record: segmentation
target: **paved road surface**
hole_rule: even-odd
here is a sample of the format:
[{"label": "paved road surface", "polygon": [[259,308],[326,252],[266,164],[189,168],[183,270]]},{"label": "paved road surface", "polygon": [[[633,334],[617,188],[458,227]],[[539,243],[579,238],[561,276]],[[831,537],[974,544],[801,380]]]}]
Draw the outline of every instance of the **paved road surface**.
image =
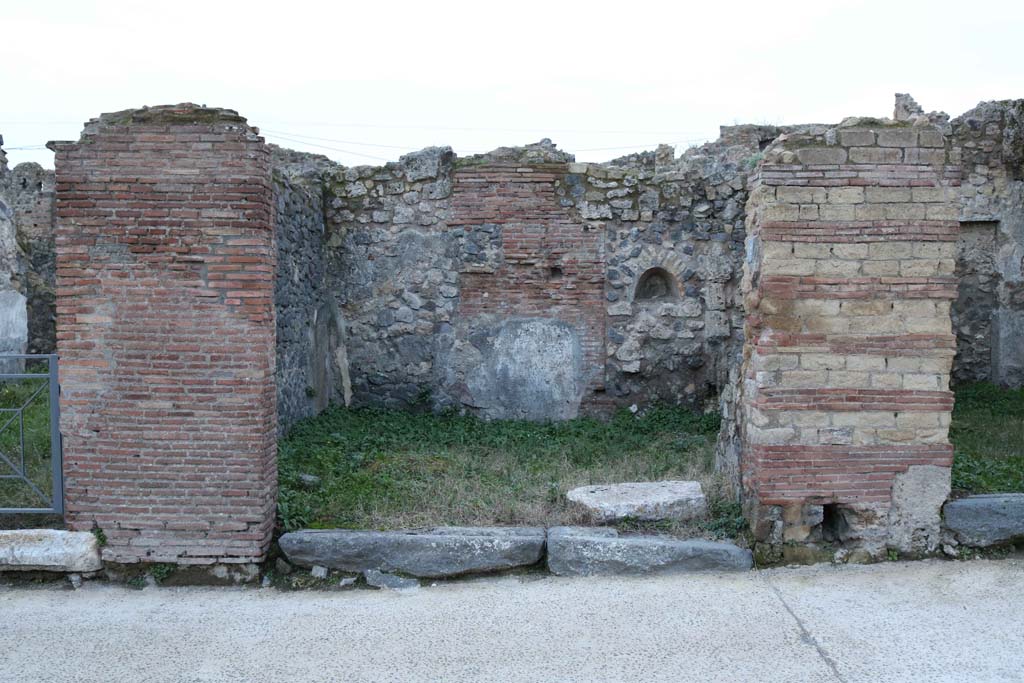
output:
[{"label": "paved road surface", "polygon": [[510,577],[445,584],[405,594],[360,590],[337,593],[281,592],[270,589],[148,588],[142,591],[91,583],[79,590],[0,588],[0,681],[28,682],[386,681],[614,682],[697,681],[877,682],[892,681],[1024,681],[1024,561],[1001,561],[893,563],[866,567],[814,567],[733,574],[638,578],[567,579]]}]

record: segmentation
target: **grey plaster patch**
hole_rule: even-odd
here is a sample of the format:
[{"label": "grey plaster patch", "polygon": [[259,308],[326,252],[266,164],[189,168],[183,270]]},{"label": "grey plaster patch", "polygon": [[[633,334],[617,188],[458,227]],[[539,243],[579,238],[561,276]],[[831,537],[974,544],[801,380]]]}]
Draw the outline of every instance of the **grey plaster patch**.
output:
[{"label": "grey plaster patch", "polygon": [[1024,386],[1024,316],[1024,310],[999,310],[993,314],[992,337],[993,371],[993,380],[1002,385],[1013,387]]},{"label": "grey plaster patch", "polygon": [[479,363],[467,370],[468,403],[480,409],[481,416],[493,419],[562,420],[576,418],[585,386],[582,351],[576,330],[563,321],[537,318],[503,320],[494,327],[478,329],[470,337],[479,354]]},{"label": "grey plaster patch", "polygon": [[[25,354],[28,342],[28,317],[26,304],[28,299],[20,292],[13,290],[0,291],[0,354]],[[0,369],[4,372],[19,372],[24,365],[24,361],[3,360],[0,364]]]}]

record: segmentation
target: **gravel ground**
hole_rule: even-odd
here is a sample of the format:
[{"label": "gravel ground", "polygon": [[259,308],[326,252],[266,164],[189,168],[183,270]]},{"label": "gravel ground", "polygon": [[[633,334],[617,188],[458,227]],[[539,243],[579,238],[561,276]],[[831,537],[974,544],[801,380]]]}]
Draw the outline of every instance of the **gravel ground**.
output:
[{"label": "gravel ground", "polygon": [[858,566],[793,568],[734,574],[695,574],[666,577],[568,579],[522,576],[447,583],[411,591],[280,592],[274,589],[150,588],[140,591],[94,582],[77,591],[56,588],[0,588],[2,680],[21,682],[377,681],[576,681],[595,682],[653,681],[1024,681],[1024,560],[932,561]]}]

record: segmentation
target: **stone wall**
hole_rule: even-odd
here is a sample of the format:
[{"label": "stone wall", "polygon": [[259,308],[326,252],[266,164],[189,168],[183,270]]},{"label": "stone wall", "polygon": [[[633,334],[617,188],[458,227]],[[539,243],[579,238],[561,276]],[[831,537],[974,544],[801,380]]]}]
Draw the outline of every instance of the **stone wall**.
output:
[{"label": "stone wall", "polygon": [[54,172],[33,163],[22,163],[11,171],[5,194],[13,213],[21,264],[19,290],[26,298],[28,325],[26,352],[43,354],[55,352],[56,331],[55,326],[55,297],[54,198]]},{"label": "stone wall", "polygon": [[[763,126],[723,127],[719,141],[691,149],[676,159],[672,149],[664,146],[644,159],[628,158],[604,164],[586,164],[584,199],[588,210],[605,214],[607,275],[606,290],[608,325],[606,379],[612,397],[618,405],[655,400],[701,408],[706,401],[715,398],[727,379],[729,363],[737,354],[742,338],[742,310],[738,296],[738,282],[743,260],[747,176],[759,162],[762,150],[781,130]],[[650,290],[645,275],[654,276],[657,289]]]},{"label": "stone wall", "polygon": [[279,430],[284,431],[297,420],[318,414],[331,402],[347,404],[350,398],[348,383],[348,364],[343,343],[345,328],[333,297],[328,294],[326,287],[326,259],[324,217],[321,192],[315,187],[311,189],[276,173],[274,179],[275,223],[275,239],[277,251],[277,265],[275,282],[277,391]]},{"label": "stone wall", "polygon": [[766,157],[752,183],[748,214],[749,232],[745,273],[746,343],[736,388],[738,404],[728,410],[734,449],[723,448],[722,466],[739,469],[747,514],[758,542],[777,546],[786,542],[834,542],[876,554],[886,547],[909,552],[933,551],[938,541],[940,508],[948,493],[952,449],[946,438],[953,399],[948,378],[955,344],[950,321],[950,301],[956,297],[955,267],[960,159],[945,131],[945,118],[914,115],[902,121],[851,119],[836,127],[812,127],[777,139],[766,151]]},{"label": "stone wall", "polygon": [[67,521],[74,531],[100,527],[107,540],[102,557],[112,562],[241,563],[262,561],[270,542],[276,498],[273,205],[269,153],[261,138],[235,111],[180,105],[107,114],[88,123],[79,142],[50,143],[56,153],[58,340]]},{"label": "stone wall", "polygon": [[[578,164],[548,142],[458,160],[448,148],[430,148],[383,167],[341,168],[323,158],[294,153],[280,154],[282,171],[324,189],[328,288],[345,320],[354,404],[460,409],[491,417],[565,418],[581,412],[602,413],[619,406],[660,401],[699,407],[729,385],[729,368],[736,366],[743,333],[737,283],[743,256],[747,174],[758,164],[762,150],[779,135],[814,130],[815,126],[739,126],[722,128],[722,138],[677,157],[669,147],[600,164]],[[965,166],[961,237],[956,272],[962,286],[953,313],[959,348],[953,377],[962,380],[998,378],[1014,384],[1015,274],[1020,271],[1013,165],[1014,108],[1003,102],[950,122],[942,116],[933,121],[955,146],[973,149],[974,166]],[[898,111],[903,121],[921,113],[909,96],[899,96]]]},{"label": "stone wall", "polygon": [[453,156],[448,148],[430,148],[383,167],[332,168],[320,177],[325,194],[327,262],[326,281],[345,323],[352,400],[357,404],[408,407],[417,404],[440,385],[435,360],[443,344],[450,339],[449,328],[457,302],[456,254],[461,234],[448,230]]},{"label": "stone wall", "polygon": [[[3,140],[0,136],[0,353],[21,354],[28,352],[52,353],[53,336],[52,199],[53,173],[44,171],[36,164],[22,164],[10,171],[2,148]],[[5,363],[3,369],[9,371],[19,370],[21,363]],[[49,249],[40,248],[40,244],[49,244]]]},{"label": "stone wall", "polygon": [[[600,164],[579,164],[547,142],[459,160],[448,148],[429,148],[380,167],[344,168],[324,157],[275,148],[278,257],[283,264],[276,283],[280,428],[318,411],[330,401],[395,407],[452,408],[492,417],[563,417],[661,401],[700,408],[731,385],[728,379],[742,345],[742,308],[738,300],[738,273],[742,266],[747,176],[775,137],[809,127],[723,126],[721,139],[676,156],[670,146]],[[957,274],[960,286],[952,311],[958,348],[953,374],[954,381],[995,380],[1012,386],[1024,383],[1024,346],[1015,342],[1024,331],[1024,198],[1021,101],[985,103],[953,121],[937,121],[964,155]],[[21,308],[20,294],[28,298],[28,344],[10,346],[43,353],[54,349],[53,176],[35,164],[23,164],[1,176],[0,197],[12,211],[16,242],[10,250],[10,310]],[[900,95],[897,115],[905,120],[922,112],[909,96]]]},{"label": "stone wall", "polygon": [[959,340],[953,378],[965,381],[989,380],[1009,386],[1024,386],[1024,282],[1024,100],[982,103],[951,122],[953,142],[963,154],[963,180],[960,204],[961,239],[958,257],[959,295],[953,307],[954,326]]},{"label": "stone wall", "polygon": [[274,161],[282,175],[324,194],[326,287],[345,321],[344,336],[354,404],[463,410],[494,418],[563,419],[582,412],[601,413],[618,406],[662,401],[699,407],[716,393],[726,374],[725,359],[735,352],[742,324],[735,292],[742,255],[746,174],[757,164],[761,148],[779,132],[771,127],[744,126],[724,129],[722,139],[676,158],[671,147],[602,164],[577,164],[547,141],[458,160],[449,148],[430,148],[381,167],[338,168],[321,157],[279,151]]}]

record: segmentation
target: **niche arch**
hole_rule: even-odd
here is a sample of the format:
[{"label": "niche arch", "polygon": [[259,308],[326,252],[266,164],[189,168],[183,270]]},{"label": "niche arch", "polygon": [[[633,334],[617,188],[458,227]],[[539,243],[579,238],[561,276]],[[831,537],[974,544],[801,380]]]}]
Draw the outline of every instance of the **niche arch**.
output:
[{"label": "niche arch", "polygon": [[676,300],[679,298],[679,285],[672,273],[660,266],[655,266],[647,269],[640,275],[634,290],[633,302],[660,302]]}]

